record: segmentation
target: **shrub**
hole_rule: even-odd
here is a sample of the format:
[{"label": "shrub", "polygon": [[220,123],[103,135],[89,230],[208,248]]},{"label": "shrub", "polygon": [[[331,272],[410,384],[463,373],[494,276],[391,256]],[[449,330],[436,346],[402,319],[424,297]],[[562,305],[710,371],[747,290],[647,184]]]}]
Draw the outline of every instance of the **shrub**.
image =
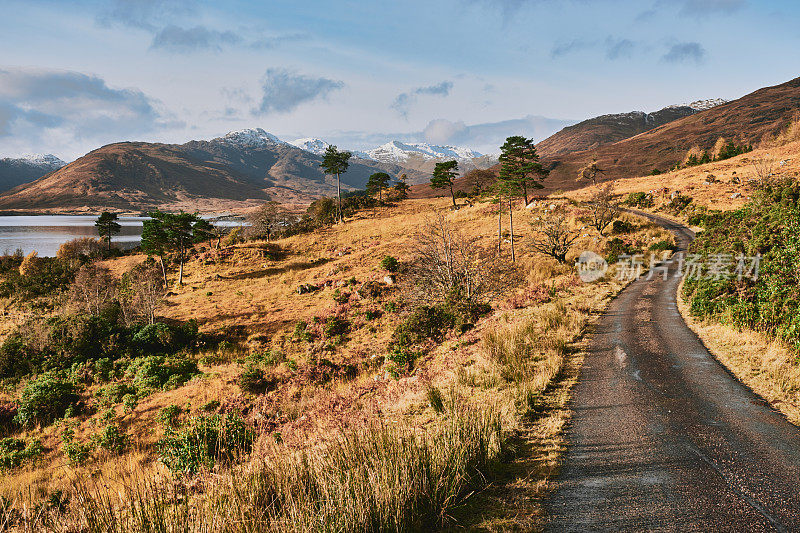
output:
[{"label": "shrub", "polygon": [[443,413],[445,409],[444,405],[443,396],[440,390],[436,387],[432,385],[428,385],[426,392],[426,396],[429,404],[436,413],[439,414]]},{"label": "shrub", "polygon": [[139,393],[148,393],[155,390],[170,390],[180,386],[199,373],[196,361],[183,357],[175,357],[169,358],[162,356],[149,356],[136,358],[131,362],[126,371],[126,375],[133,383]]},{"label": "shrub", "polygon": [[631,256],[642,252],[642,250],[633,244],[618,237],[614,237],[607,242],[606,247],[606,259],[609,264],[612,264],[617,262],[620,256],[627,255]]},{"label": "shrub", "polygon": [[62,450],[72,464],[81,465],[87,462],[90,457],[94,447],[93,443],[88,443],[84,444],[75,440],[74,430],[68,426],[62,432]]},{"label": "shrub", "polygon": [[615,220],[612,225],[611,233],[616,235],[630,233],[634,231],[635,227],[631,222],[624,220]]},{"label": "shrub", "polygon": [[33,439],[28,443],[21,439],[13,438],[2,438],[0,441],[0,470],[9,470],[17,467],[30,460],[37,458],[45,451],[39,439]]},{"label": "shrub", "polygon": [[161,409],[159,413],[158,419],[161,425],[167,427],[174,427],[178,425],[179,418],[183,411],[181,407],[177,405],[169,405]]},{"label": "shrub", "polygon": [[46,425],[65,414],[68,408],[76,403],[78,399],[77,392],[75,385],[61,377],[57,372],[46,372],[28,382],[22,392],[16,419],[21,425],[30,427],[36,424]]},{"label": "shrub", "polygon": [[168,428],[166,434],[157,444],[161,461],[174,473],[195,473],[203,467],[210,469],[218,462],[227,463],[236,461],[251,450],[255,435],[254,431],[237,415],[217,415],[193,417],[183,428],[175,430]]},{"label": "shrub", "polygon": [[627,205],[634,207],[642,208],[646,208],[653,207],[654,203],[652,195],[648,194],[644,192],[638,192],[634,193],[629,193],[624,202]]},{"label": "shrub", "polygon": [[117,382],[108,385],[98,390],[98,397],[102,400],[104,404],[116,404],[121,402],[126,395],[135,394],[137,390],[124,382]]},{"label": "shrub", "polygon": [[128,445],[128,437],[119,428],[116,424],[109,424],[104,429],[97,437],[97,444],[104,449],[113,454],[119,454],[125,451]]},{"label": "shrub", "polygon": [[336,316],[332,316],[327,319],[323,329],[325,336],[329,338],[348,333],[350,329],[350,323],[347,319]]},{"label": "shrub", "polygon": [[383,257],[380,263],[381,268],[390,272],[397,272],[399,268],[399,263],[398,259],[392,256],[387,255]]},{"label": "shrub", "polygon": [[677,215],[684,211],[693,201],[692,197],[682,195],[678,195],[673,198],[664,208],[667,212]]},{"label": "shrub", "polygon": [[268,389],[270,383],[263,370],[255,366],[248,366],[239,376],[237,379],[237,384],[244,392],[255,393],[261,393]]},{"label": "shrub", "polygon": [[654,243],[649,246],[649,250],[654,251],[674,251],[676,248],[675,244],[671,241],[667,239],[668,240],[662,240]]}]

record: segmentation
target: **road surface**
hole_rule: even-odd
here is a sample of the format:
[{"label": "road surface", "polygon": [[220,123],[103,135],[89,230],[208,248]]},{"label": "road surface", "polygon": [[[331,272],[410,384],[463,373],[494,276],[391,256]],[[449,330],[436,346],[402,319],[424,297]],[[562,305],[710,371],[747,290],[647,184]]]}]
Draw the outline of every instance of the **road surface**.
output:
[{"label": "road surface", "polygon": [[[678,261],[672,262],[666,282],[662,277],[634,282],[617,297],[599,321],[572,397],[574,416],[567,431],[568,447],[561,472],[546,503],[549,518],[545,528],[549,531],[800,531],[800,430],[734,378],[710,353],[684,322],[676,306]],[[685,227],[657,217],[657,222],[676,234],[680,254],[694,235]]]}]

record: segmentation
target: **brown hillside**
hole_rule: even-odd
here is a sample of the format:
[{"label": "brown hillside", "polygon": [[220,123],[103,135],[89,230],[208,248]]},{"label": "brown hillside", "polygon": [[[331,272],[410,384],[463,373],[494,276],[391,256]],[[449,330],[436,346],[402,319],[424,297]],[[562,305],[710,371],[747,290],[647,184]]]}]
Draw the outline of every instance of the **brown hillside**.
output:
[{"label": "brown hillside", "polygon": [[[604,130],[598,122],[586,121],[580,124],[591,123],[591,127],[585,127],[581,130],[567,128],[537,145],[545,163],[551,170],[543,194],[559,190],[573,190],[586,185],[576,180],[578,169],[597,157],[599,167],[604,170],[601,180],[610,180],[643,176],[655,169],[664,171],[685,160],[689,150],[695,147],[711,150],[720,138],[742,144],[756,144],[779,133],[795,120],[800,109],[800,77],[783,84],[762,89],[731,102],[672,121],[640,134],[615,142],[595,146],[603,130],[609,135],[620,135],[621,131]],[[441,196],[450,192],[431,189],[427,184],[412,187],[412,197],[428,197]],[[460,178],[456,182],[456,190],[470,190],[471,184]],[[592,146],[592,148],[561,154],[568,146]]]}]

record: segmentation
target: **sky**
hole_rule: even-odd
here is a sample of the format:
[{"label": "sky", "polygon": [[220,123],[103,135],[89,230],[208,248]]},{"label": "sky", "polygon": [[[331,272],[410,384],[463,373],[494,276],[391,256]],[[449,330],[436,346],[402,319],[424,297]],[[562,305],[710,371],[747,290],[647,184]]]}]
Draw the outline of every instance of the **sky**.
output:
[{"label": "sky", "polygon": [[800,76],[800,3],[795,0],[271,0],[255,1],[233,0],[0,0],[0,157],[49,152],[70,161],[103,144],[128,140],[177,143],[220,136],[233,129],[262,128],[286,140],[313,136],[349,149],[369,149],[390,140],[458,145],[493,154],[507,135],[522,134],[538,141],[570,123],[603,114],[637,110],[648,111],[705,98],[734,99],[765,86],[778,84]]}]

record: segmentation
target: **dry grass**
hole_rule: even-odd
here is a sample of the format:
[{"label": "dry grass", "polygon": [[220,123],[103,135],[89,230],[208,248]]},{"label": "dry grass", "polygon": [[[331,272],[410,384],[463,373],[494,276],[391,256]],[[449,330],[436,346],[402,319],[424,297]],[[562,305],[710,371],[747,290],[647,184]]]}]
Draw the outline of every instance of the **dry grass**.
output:
[{"label": "dry grass", "polygon": [[679,308],[687,324],[700,338],[712,354],[742,382],[786,416],[789,421],[796,425],[800,425],[800,367],[796,354],[789,348],[778,341],[758,332],[747,330],[740,330],[727,325],[710,321],[696,319],[689,314],[687,302],[679,296]]},{"label": "dry grass", "polygon": [[[425,521],[425,527],[452,523],[450,513],[465,524],[486,513],[496,526],[516,513],[537,516],[530,498],[538,496],[556,467],[562,444],[560,432],[569,415],[566,403],[581,357],[573,346],[591,319],[623,285],[614,279],[582,285],[572,268],[532,254],[524,245],[529,213],[518,210],[518,265],[527,281],[512,305],[495,301],[496,311],[464,335],[452,335],[417,361],[414,373],[395,379],[381,366],[362,366],[356,379],[318,383],[308,380],[303,370],[319,357],[318,347],[293,338],[294,324],[331,312],[333,292],[353,276],[360,282],[384,278],[378,263],[387,254],[409,261],[409,237],[427,212],[444,208],[448,200],[418,200],[311,235],[296,236],[276,242],[287,256],[279,261],[263,257],[256,242],[237,247],[232,258],[214,263],[191,262],[187,267],[187,283],[171,295],[162,315],[178,319],[198,318],[206,331],[244,325],[249,339],[243,351],[276,349],[299,367],[295,372],[282,362],[269,369],[283,377],[279,389],[260,396],[243,395],[234,383],[241,366],[225,356],[220,364],[201,368],[207,374],[174,391],[157,393],[141,401],[132,414],[116,413],[137,445],[121,458],[99,458],[85,467],[68,466],[60,452],[55,427],[44,432],[52,450],[37,468],[17,470],[0,481],[0,493],[15,504],[30,529],[80,524],[94,530],[144,530],[145,520],[166,525],[149,530],[231,530],[308,529],[409,530],[412,516]],[[177,486],[154,459],[155,420],[162,406],[190,404],[192,413],[209,400],[219,400],[231,410],[247,406],[249,419],[262,431],[251,461],[231,472],[211,472]],[[380,355],[401,315],[389,312],[368,323],[355,314],[378,303],[354,297],[347,303],[356,326],[345,341],[324,355],[336,363],[365,363]],[[493,206],[478,204],[447,214],[454,224],[484,247],[495,245]],[[73,494],[73,506],[67,518],[35,506],[59,489]],[[451,401],[443,414],[430,401],[430,390],[457,391],[458,407]],[[575,248],[602,251],[603,241],[587,229]],[[518,448],[517,460],[493,472],[506,443]],[[643,241],[666,238],[664,231],[644,224],[635,237]],[[490,495],[499,487],[516,487],[517,502]],[[303,282],[325,286],[313,294],[297,295],[294,289]],[[382,302],[402,302],[399,288],[387,287]],[[75,433],[82,437],[95,430],[92,417],[81,422]],[[383,499],[365,484],[372,479],[383,479]],[[490,489],[463,502],[465,497],[491,480]],[[276,483],[286,505],[276,503]],[[313,486],[317,498],[301,499]],[[341,516],[344,503],[353,513]],[[263,526],[242,526],[263,519]],[[276,448],[277,433],[283,442]]]}]

